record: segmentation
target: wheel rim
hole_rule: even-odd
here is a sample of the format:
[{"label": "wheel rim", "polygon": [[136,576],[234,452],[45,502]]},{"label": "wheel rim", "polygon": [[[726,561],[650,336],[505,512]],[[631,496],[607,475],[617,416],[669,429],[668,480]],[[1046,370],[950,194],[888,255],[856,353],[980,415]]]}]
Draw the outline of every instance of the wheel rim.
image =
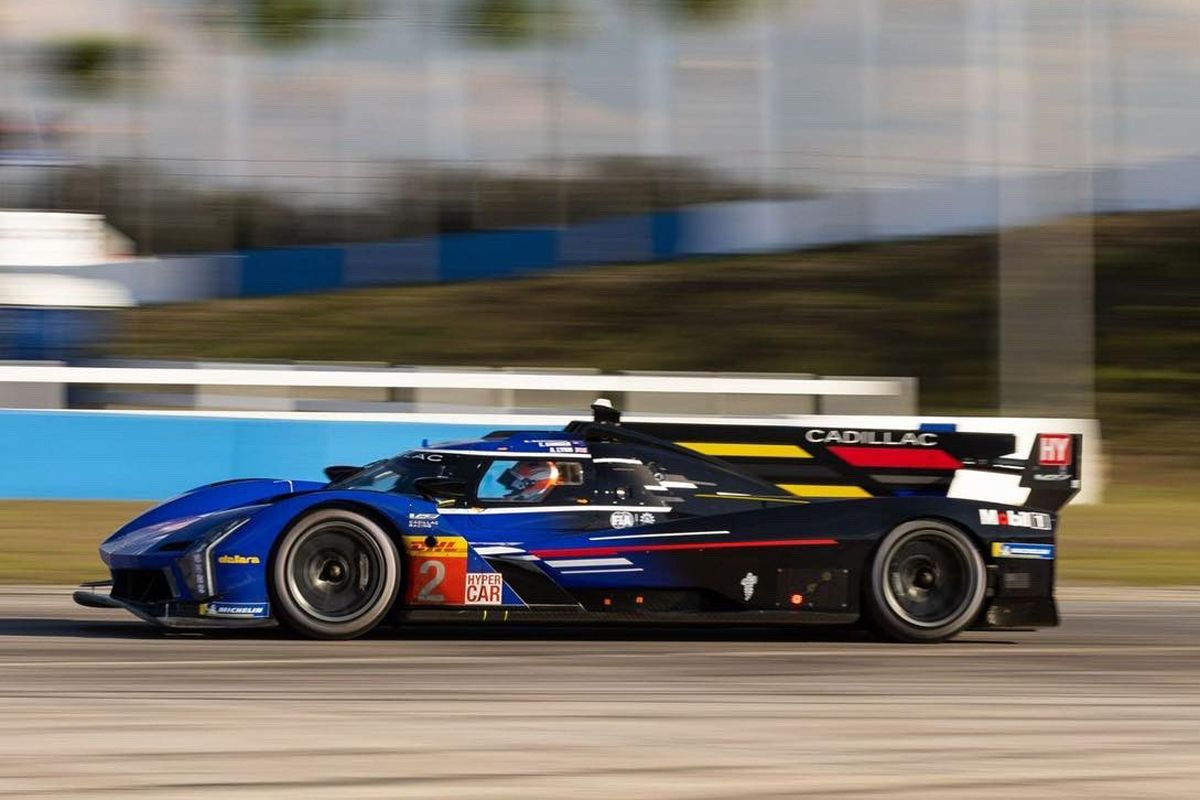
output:
[{"label": "wheel rim", "polygon": [[942,626],[956,619],[971,605],[977,581],[977,566],[958,540],[949,534],[939,530],[927,529],[913,532],[896,543],[887,557],[884,580],[885,599],[893,611],[906,622],[916,626],[930,628]]},{"label": "wheel rim", "polygon": [[351,523],[332,519],[317,525],[305,532],[292,547],[286,566],[287,585],[292,599],[307,614],[320,621],[336,623],[352,620],[369,610],[382,594],[385,581],[383,551],[369,534]]}]

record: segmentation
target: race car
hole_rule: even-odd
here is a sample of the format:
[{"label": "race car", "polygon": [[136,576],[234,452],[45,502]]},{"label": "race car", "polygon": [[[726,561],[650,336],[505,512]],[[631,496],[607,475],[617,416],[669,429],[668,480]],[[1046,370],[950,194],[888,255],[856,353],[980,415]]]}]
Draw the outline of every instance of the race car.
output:
[{"label": "race car", "polygon": [[1028,628],[1058,624],[1053,588],[1058,510],[1080,489],[1080,435],[1039,433],[1029,459],[1014,459],[1015,436],[959,432],[942,425],[904,431],[691,422],[625,421],[607,401],[596,401],[593,418],[557,430],[497,431],[478,440],[423,446],[364,466],[329,466],[325,482],[276,479],[229,480],[188,491],[142,514],[105,540],[99,550],[112,579],[81,586],[74,599],[84,606],[124,608],[155,624],[187,628],[275,625],[312,638],[345,639],[363,635],[381,623],[546,621],[753,624],[865,624],[890,639],[912,642],[943,641],[970,627]]}]

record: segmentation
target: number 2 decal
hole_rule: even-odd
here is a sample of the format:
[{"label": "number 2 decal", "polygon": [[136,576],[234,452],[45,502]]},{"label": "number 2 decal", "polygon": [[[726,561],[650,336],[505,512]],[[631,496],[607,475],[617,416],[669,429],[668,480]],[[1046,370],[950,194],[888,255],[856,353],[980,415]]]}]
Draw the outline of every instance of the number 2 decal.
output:
[{"label": "number 2 decal", "polygon": [[404,537],[405,553],[408,558],[408,578],[405,590],[405,603],[417,605],[464,605],[464,600],[468,555],[468,547],[465,538],[453,536],[413,535]]},{"label": "number 2 decal", "polygon": [[420,602],[437,603],[445,602],[445,597],[439,592],[434,592],[444,581],[446,573],[446,566],[442,561],[428,560],[422,563],[418,570],[418,575],[425,576],[432,573],[432,577],[421,586],[416,595],[416,600]]}]

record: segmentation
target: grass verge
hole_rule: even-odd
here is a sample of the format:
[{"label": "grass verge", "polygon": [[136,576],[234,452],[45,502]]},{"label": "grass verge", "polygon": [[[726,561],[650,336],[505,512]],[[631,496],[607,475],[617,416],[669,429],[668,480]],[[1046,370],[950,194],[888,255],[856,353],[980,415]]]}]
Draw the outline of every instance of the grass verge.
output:
[{"label": "grass verge", "polygon": [[109,534],[148,506],[144,503],[97,501],[0,501],[0,584],[75,584],[82,581],[107,578],[107,571],[96,553],[100,542]]}]

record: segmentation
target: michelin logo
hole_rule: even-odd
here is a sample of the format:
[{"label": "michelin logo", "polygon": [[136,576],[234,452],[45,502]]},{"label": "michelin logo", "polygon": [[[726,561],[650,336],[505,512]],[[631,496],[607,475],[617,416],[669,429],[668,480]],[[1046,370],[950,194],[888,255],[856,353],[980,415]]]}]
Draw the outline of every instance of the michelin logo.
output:
[{"label": "michelin logo", "polygon": [[739,582],[743,589],[744,600],[749,603],[752,598],[759,579],[753,572],[748,572]]},{"label": "michelin logo", "polygon": [[992,542],[992,557],[997,558],[1011,558],[1045,560],[1053,560],[1055,556],[1055,545],[1035,543],[1005,542]]},{"label": "michelin logo", "polygon": [[247,618],[265,618],[269,616],[269,603],[248,603],[214,602],[200,605],[200,616],[207,616]]}]

